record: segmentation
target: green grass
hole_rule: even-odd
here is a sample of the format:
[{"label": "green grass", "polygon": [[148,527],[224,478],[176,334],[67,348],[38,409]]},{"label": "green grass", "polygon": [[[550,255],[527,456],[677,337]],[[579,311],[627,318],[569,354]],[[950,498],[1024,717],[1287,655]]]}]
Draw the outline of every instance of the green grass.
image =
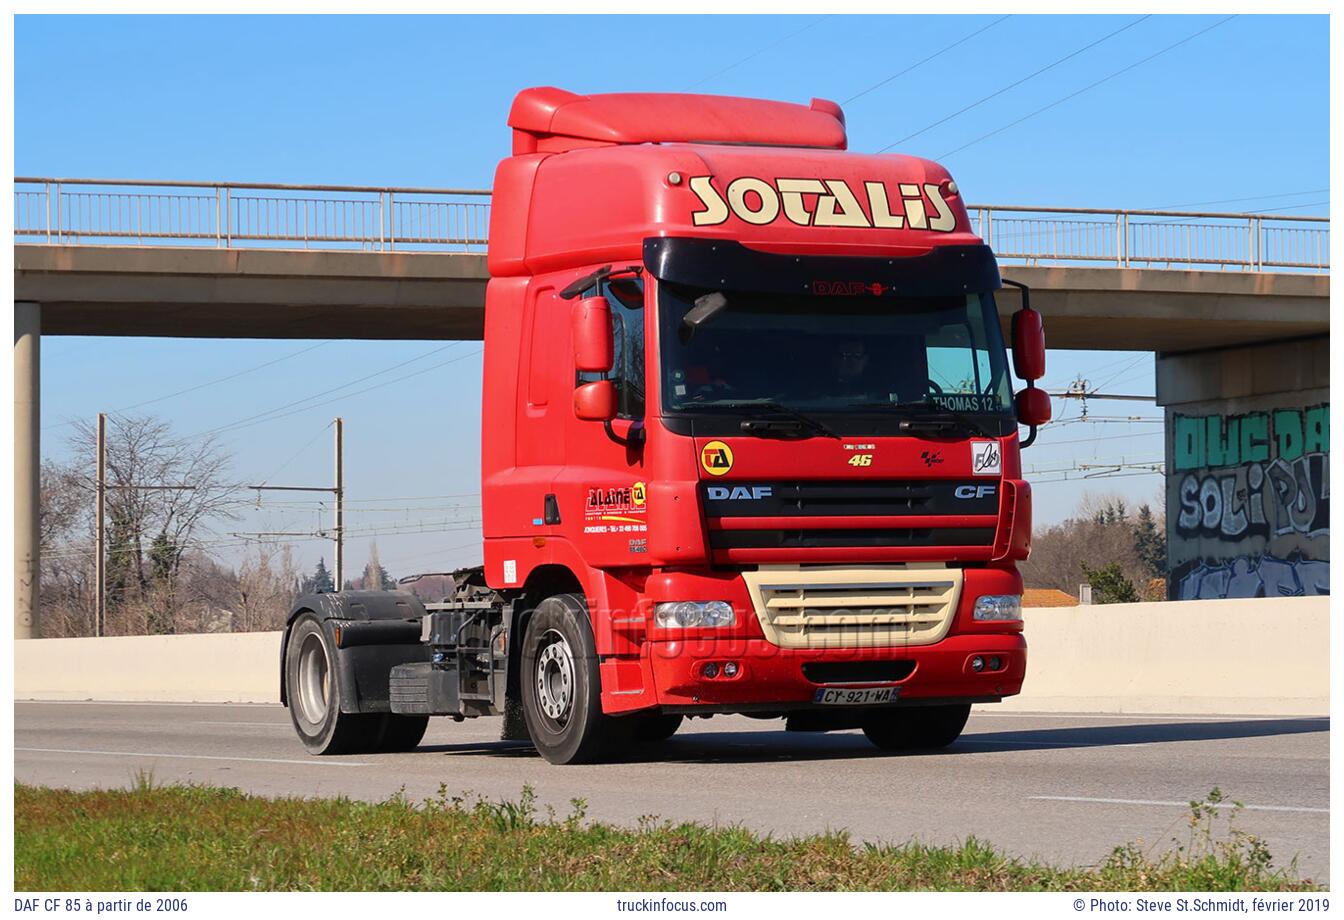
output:
[{"label": "green grass", "polygon": [[418,805],[399,795],[377,804],[341,799],[266,799],[226,788],[155,785],[152,776],[141,774],[129,789],[76,792],[15,784],[15,887],[17,891],[284,890],[603,890],[641,891],[866,890],[1308,890],[1313,883],[1296,877],[1295,866],[1273,871],[1263,842],[1235,828],[1235,809],[1220,808],[1221,792],[1191,805],[1188,840],[1157,854],[1135,843],[1118,847],[1100,867],[1061,869],[1011,858],[973,837],[954,847],[856,845],[843,832],[778,840],[735,827],[676,824],[648,817],[629,830],[585,821],[583,800],[574,800],[568,817],[538,813],[530,787],[515,801],[470,800],[445,793]]}]

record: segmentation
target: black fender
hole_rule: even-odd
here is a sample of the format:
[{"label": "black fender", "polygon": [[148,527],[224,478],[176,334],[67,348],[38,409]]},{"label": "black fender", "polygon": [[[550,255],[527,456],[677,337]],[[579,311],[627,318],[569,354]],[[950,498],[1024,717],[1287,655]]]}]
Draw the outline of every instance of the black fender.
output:
[{"label": "black fender", "polygon": [[430,660],[431,648],[420,641],[423,618],[427,610],[414,594],[392,591],[343,591],[334,593],[302,595],[295,600],[287,617],[280,650],[280,703],[288,707],[285,679],[285,664],[289,639],[295,619],[306,612],[317,616],[336,651],[341,712],[390,712],[388,683],[392,668],[400,664]]}]

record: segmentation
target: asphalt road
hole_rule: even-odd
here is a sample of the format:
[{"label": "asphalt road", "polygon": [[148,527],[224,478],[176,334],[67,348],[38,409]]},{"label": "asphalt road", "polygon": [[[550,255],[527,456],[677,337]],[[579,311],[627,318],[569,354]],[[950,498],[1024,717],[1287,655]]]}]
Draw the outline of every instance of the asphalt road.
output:
[{"label": "asphalt road", "polygon": [[443,782],[450,793],[516,798],[525,783],[564,816],[572,798],[586,798],[589,818],[632,826],[641,816],[743,825],[780,836],[846,828],[856,840],[948,844],[973,834],[1016,855],[1041,858],[1058,865],[1095,865],[1118,843],[1140,840],[1159,849],[1188,837],[1186,802],[1217,787],[1247,806],[1237,825],[1265,838],[1278,864],[1296,855],[1303,875],[1328,882],[1328,719],[1290,718],[996,714],[991,706],[974,712],[962,738],[944,753],[901,756],[879,753],[860,733],[784,734],[781,723],[722,716],[690,722],[670,742],[641,749],[627,762],[575,767],[548,766],[526,744],[498,742],[499,720],[433,721],[420,750],[406,754],[315,758],[307,755],[292,731],[287,710],[274,706],[15,702],[15,776],[21,782],[74,788],[127,787],[138,770],[152,770],[156,781],[225,784],[263,795],[348,796],[377,801],[403,788],[413,800],[434,796]]}]

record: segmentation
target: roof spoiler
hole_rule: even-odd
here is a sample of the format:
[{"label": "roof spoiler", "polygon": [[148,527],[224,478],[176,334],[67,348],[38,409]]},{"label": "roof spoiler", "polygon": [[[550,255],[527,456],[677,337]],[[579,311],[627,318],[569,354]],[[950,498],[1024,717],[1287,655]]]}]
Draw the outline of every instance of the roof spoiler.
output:
[{"label": "roof spoiler", "polygon": [[843,150],[848,146],[842,107],[830,100],[812,99],[809,105],[728,96],[658,93],[619,93],[582,96],[552,86],[523,89],[515,98],[507,123],[513,128],[513,153],[558,152],[587,147],[650,143],[698,143],[801,147]]}]

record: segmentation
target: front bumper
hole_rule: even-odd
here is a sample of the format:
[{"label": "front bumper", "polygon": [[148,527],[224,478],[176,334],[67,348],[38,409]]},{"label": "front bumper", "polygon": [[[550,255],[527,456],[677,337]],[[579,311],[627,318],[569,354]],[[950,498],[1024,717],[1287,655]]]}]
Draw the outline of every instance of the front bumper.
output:
[{"label": "front bumper", "polygon": [[[824,687],[899,687],[899,702],[994,701],[1020,692],[1026,668],[1026,642],[1021,633],[954,634],[933,645],[911,648],[844,650],[785,650],[762,639],[733,639],[651,643],[649,660],[657,704],[662,707],[689,707],[706,711],[792,710],[811,706],[816,691]],[[863,665],[878,662],[908,662],[913,668],[900,680],[813,681],[804,674],[804,664],[815,663]],[[970,662],[976,656],[1000,658],[1001,667],[996,671],[973,672]],[[736,662],[739,672],[731,678],[723,676],[723,663]],[[718,676],[706,678],[703,666],[712,663],[718,665]]]},{"label": "front bumper", "polygon": [[[650,579],[648,603],[679,598],[698,600],[725,599],[740,611],[738,626],[730,630],[649,630],[642,642],[640,692],[624,698],[620,708],[658,707],[687,712],[782,712],[811,707],[817,690],[824,687],[899,687],[898,703],[993,701],[1021,692],[1026,666],[1026,647],[1021,621],[975,621],[972,614],[976,598],[989,594],[1021,594],[1022,579],[1013,567],[974,567],[960,569],[961,591],[945,635],[929,644],[891,643],[876,647],[786,648],[769,641],[762,629],[743,576],[722,572],[666,572]],[[969,662],[976,656],[1000,658],[1000,668],[974,672]],[[738,672],[732,677],[723,676],[723,664],[735,662]],[[718,664],[716,677],[704,676],[705,664]],[[813,663],[824,663],[829,674],[818,675]],[[883,679],[864,679],[876,671],[888,675]]]}]

